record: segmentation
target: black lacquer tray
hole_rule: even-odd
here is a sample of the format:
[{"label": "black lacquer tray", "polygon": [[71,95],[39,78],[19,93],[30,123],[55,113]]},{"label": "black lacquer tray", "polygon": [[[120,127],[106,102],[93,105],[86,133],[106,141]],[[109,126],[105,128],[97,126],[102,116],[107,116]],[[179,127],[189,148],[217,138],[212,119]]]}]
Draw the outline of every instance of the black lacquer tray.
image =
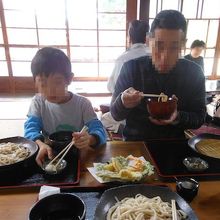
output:
[{"label": "black lacquer tray", "polygon": [[[196,152],[190,148],[186,140],[153,140],[145,142],[145,144],[152,160],[159,176],[166,180],[175,180],[174,177],[195,177],[200,180],[220,179],[220,161],[210,158],[208,158]],[[183,161],[187,157],[199,157],[203,159],[208,162],[209,166],[207,170],[200,172],[194,172],[190,171],[184,166]]]},{"label": "black lacquer tray", "polygon": [[22,169],[18,169],[10,170],[10,172],[5,171],[0,173],[0,188],[9,188],[41,186],[44,185],[49,185],[63,187],[61,186],[75,185],[79,183],[80,167],[79,153],[77,149],[75,148],[71,152],[70,151],[65,159],[66,161],[67,159],[67,166],[64,171],[60,174],[55,175],[51,175],[45,174],[45,173],[36,163],[34,158],[28,165],[28,167],[23,167]]}]

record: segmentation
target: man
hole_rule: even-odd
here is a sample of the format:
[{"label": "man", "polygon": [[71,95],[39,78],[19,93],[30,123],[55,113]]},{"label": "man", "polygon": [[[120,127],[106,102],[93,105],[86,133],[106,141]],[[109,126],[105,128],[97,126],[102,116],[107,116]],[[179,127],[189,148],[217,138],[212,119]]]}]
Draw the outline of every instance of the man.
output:
[{"label": "man", "polygon": [[200,56],[202,52],[205,48],[205,42],[201,40],[195,40],[191,45],[191,50],[190,54],[189,54],[185,56],[184,57],[184,58],[194,62],[198,64],[202,69],[204,72],[204,63],[203,58],[204,57]]},{"label": "man", "polygon": [[[186,21],[184,17],[180,12],[173,10],[164,10],[159,13],[154,20],[151,27],[149,39],[149,44],[153,58],[146,56],[129,61],[123,65],[113,94],[110,111],[115,120],[126,120],[126,124],[123,133],[125,140],[143,140],[165,138],[184,138],[184,129],[193,128],[198,128],[203,124],[206,110],[205,103],[205,80],[201,68],[197,65],[185,59],[180,59],[181,47],[185,44],[186,26]],[[150,117],[146,107],[146,103],[143,97],[143,93],[150,93],[159,94],[163,92],[170,97],[174,95],[178,101],[176,109],[169,119],[165,120],[160,120]]]},{"label": "man", "polygon": [[113,71],[108,81],[107,86],[108,90],[112,93],[114,92],[114,88],[123,64],[128,61],[139,57],[145,56],[149,54],[149,50],[145,43],[146,43],[146,35],[149,29],[149,26],[147,22],[139,20],[134,20],[129,24],[128,37],[129,44],[131,45],[130,48],[117,58]]}]

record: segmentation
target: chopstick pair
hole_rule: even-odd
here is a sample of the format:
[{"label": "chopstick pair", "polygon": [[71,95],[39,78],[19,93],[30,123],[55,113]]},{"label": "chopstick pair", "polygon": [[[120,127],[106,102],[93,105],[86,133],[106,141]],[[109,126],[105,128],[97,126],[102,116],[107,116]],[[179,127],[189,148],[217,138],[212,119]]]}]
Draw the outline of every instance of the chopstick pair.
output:
[{"label": "chopstick pair", "polygon": [[142,94],[143,97],[160,97],[164,95],[152,94]]},{"label": "chopstick pair", "polygon": [[[71,141],[60,153],[47,164],[47,166],[51,165],[56,160],[62,155],[62,156],[59,160],[54,166],[57,167],[60,162],[61,162],[64,157],[68,152],[72,146],[73,146],[75,142],[73,141]],[[84,126],[80,132],[81,133],[85,131],[88,131],[88,127],[86,126]]]},{"label": "chopstick pair", "polygon": [[177,212],[176,207],[176,201],[172,199],[171,201],[172,211],[172,220],[178,220]]},{"label": "chopstick pair", "polygon": [[165,97],[167,98],[168,96],[163,93],[159,94],[160,95],[156,94],[142,94],[143,97],[162,97],[160,98]]}]

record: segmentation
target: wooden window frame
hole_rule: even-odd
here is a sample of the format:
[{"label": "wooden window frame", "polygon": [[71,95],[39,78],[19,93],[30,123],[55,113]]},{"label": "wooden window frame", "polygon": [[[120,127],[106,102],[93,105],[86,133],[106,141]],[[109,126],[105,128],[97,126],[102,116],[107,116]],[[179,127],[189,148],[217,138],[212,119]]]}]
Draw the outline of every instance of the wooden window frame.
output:
[{"label": "wooden window frame", "polygon": [[[3,36],[4,44],[0,44],[5,50],[7,66],[9,71],[8,76],[0,76],[0,94],[8,94],[12,95],[21,94],[21,95],[26,94],[35,94],[35,89],[34,82],[32,77],[13,76],[12,71],[12,66],[9,48],[11,47],[24,48],[39,48],[48,45],[39,45],[39,41],[38,26],[36,17],[36,13],[35,16],[36,27],[34,28],[37,32],[37,45],[24,45],[10,44],[9,46],[8,40],[6,23],[5,22],[5,18],[3,5],[3,1],[0,0],[0,19],[2,27]],[[127,33],[128,25],[130,21],[137,18],[137,0],[126,0],[126,35]],[[67,16],[67,12],[65,19],[65,24],[66,28],[58,28],[66,31],[66,45],[57,45],[55,46],[61,49],[66,49],[68,57],[71,57],[71,53],[70,48],[71,47],[69,35],[69,30],[70,30]],[[108,77],[102,77],[99,76],[95,77],[74,77],[74,81],[106,81]],[[99,63],[99,48],[97,51],[97,60]],[[98,32],[100,28],[97,28],[97,37],[99,36]],[[49,29],[51,28],[39,28],[42,29]],[[113,45],[108,47],[114,47]],[[23,29],[28,29],[27,27]],[[53,30],[57,28],[52,28]],[[113,13],[116,14],[118,13]],[[21,29],[23,28],[18,28]]]},{"label": "wooden window frame", "polygon": [[[196,17],[197,18],[193,19],[194,18],[186,19],[188,23],[189,20],[208,20],[210,24],[211,19],[212,20],[217,20],[219,21],[217,38],[216,42],[214,60],[213,64],[212,71],[211,75],[206,78],[208,79],[215,80],[220,79],[220,75],[217,75],[217,71],[218,67],[220,64],[220,18],[202,18],[202,14],[204,2],[204,0],[198,0],[197,3]],[[163,0],[144,0],[140,0],[140,6],[142,3],[142,7],[140,11],[140,19],[149,21],[149,19],[150,1],[155,1],[157,2],[157,6],[156,8],[157,12],[161,10],[162,8]],[[185,0],[177,0],[178,2],[178,10],[182,12],[183,10],[183,5]],[[160,9],[158,2],[161,1],[162,3]],[[201,4],[201,9],[199,14],[199,7]],[[205,43],[207,44],[207,37]],[[206,48],[209,49],[214,49],[212,48]],[[148,13],[146,14],[145,12],[147,11]],[[188,49],[190,48],[186,48],[184,49]],[[208,26],[207,30],[209,28]]]},{"label": "wooden window frame", "polygon": [[[8,76],[4,76],[0,77],[0,94],[7,94],[14,95],[23,94],[21,95],[34,94],[35,92],[34,82],[32,77],[19,77],[13,76],[12,71],[12,67],[10,54],[7,34],[6,27],[4,12],[3,7],[2,0],[0,0],[0,19],[2,27],[3,39],[6,44],[0,44],[0,46],[4,48],[6,57],[6,61],[8,69]],[[127,0],[126,5],[126,34],[127,34],[129,22],[133,20],[138,18],[144,20],[149,21],[150,0],[139,0],[139,18],[137,14],[138,0]],[[220,19],[219,21],[218,34],[216,44],[216,48],[214,58],[214,62],[212,71],[212,75],[207,78],[212,79],[220,79],[220,76],[217,75],[217,68],[220,63]],[[67,50],[67,54],[70,58],[71,53],[70,48],[69,30],[70,30],[67,17],[65,19],[66,29],[67,41],[67,45],[60,45],[55,47]],[[74,77],[74,81],[106,81],[108,77],[102,77],[99,76],[95,77]],[[28,48],[32,47],[35,48],[39,48],[39,40],[38,29],[36,15],[35,16],[35,22],[36,22],[38,45],[22,45],[11,44],[10,47]],[[198,0],[197,8],[197,12],[196,17],[201,19],[201,15],[198,10],[199,6],[199,1],[202,5],[200,6],[203,7],[204,0]],[[178,0],[178,7],[181,12],[183,8],[183,4],[184,0]],[[99,62],[99,51],[97,56]],[[97,29],[97,37],[98,35],[98,27]],[[104,92],[103,95],[106,95]],[[98,95],[103,96],[99,94],[98,94]],[[41,46],[45,45],[40,45]]]}]

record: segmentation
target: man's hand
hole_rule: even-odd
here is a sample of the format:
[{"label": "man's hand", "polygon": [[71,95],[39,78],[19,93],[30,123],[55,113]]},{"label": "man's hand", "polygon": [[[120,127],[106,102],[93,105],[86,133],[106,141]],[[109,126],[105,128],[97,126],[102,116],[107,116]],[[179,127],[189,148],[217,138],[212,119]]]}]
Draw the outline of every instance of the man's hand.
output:
[{"label": "man's hand", "polygon": [[[176,104],[176,108],[173,113],[170,117],[169,119],[156,119],[150,116],[149,119],[151,122],[157,125],[163,125],[176,124],[177,122],[178,111],[177,110],[177,106]],[[177,103],[178,99],[175,95],[174,95],[172,95],[172,98],[176,100]]]},{"label": "man's hand", "polygon": [[138,91],[131,87],[127,89],[122,93],[121,97],[123,105],[127,108],[132,108],[138,105],[143,97],[143,95],[142,97],[143,92]]},{"label": "man's hand", "polygon": [[157,119],[153,118],[150,116],[149,118],[151,122],[157,125],[163,125],[174,124],[178,114],[177,110],[176,109],[174,113],[173,113],[169,119]]}]

